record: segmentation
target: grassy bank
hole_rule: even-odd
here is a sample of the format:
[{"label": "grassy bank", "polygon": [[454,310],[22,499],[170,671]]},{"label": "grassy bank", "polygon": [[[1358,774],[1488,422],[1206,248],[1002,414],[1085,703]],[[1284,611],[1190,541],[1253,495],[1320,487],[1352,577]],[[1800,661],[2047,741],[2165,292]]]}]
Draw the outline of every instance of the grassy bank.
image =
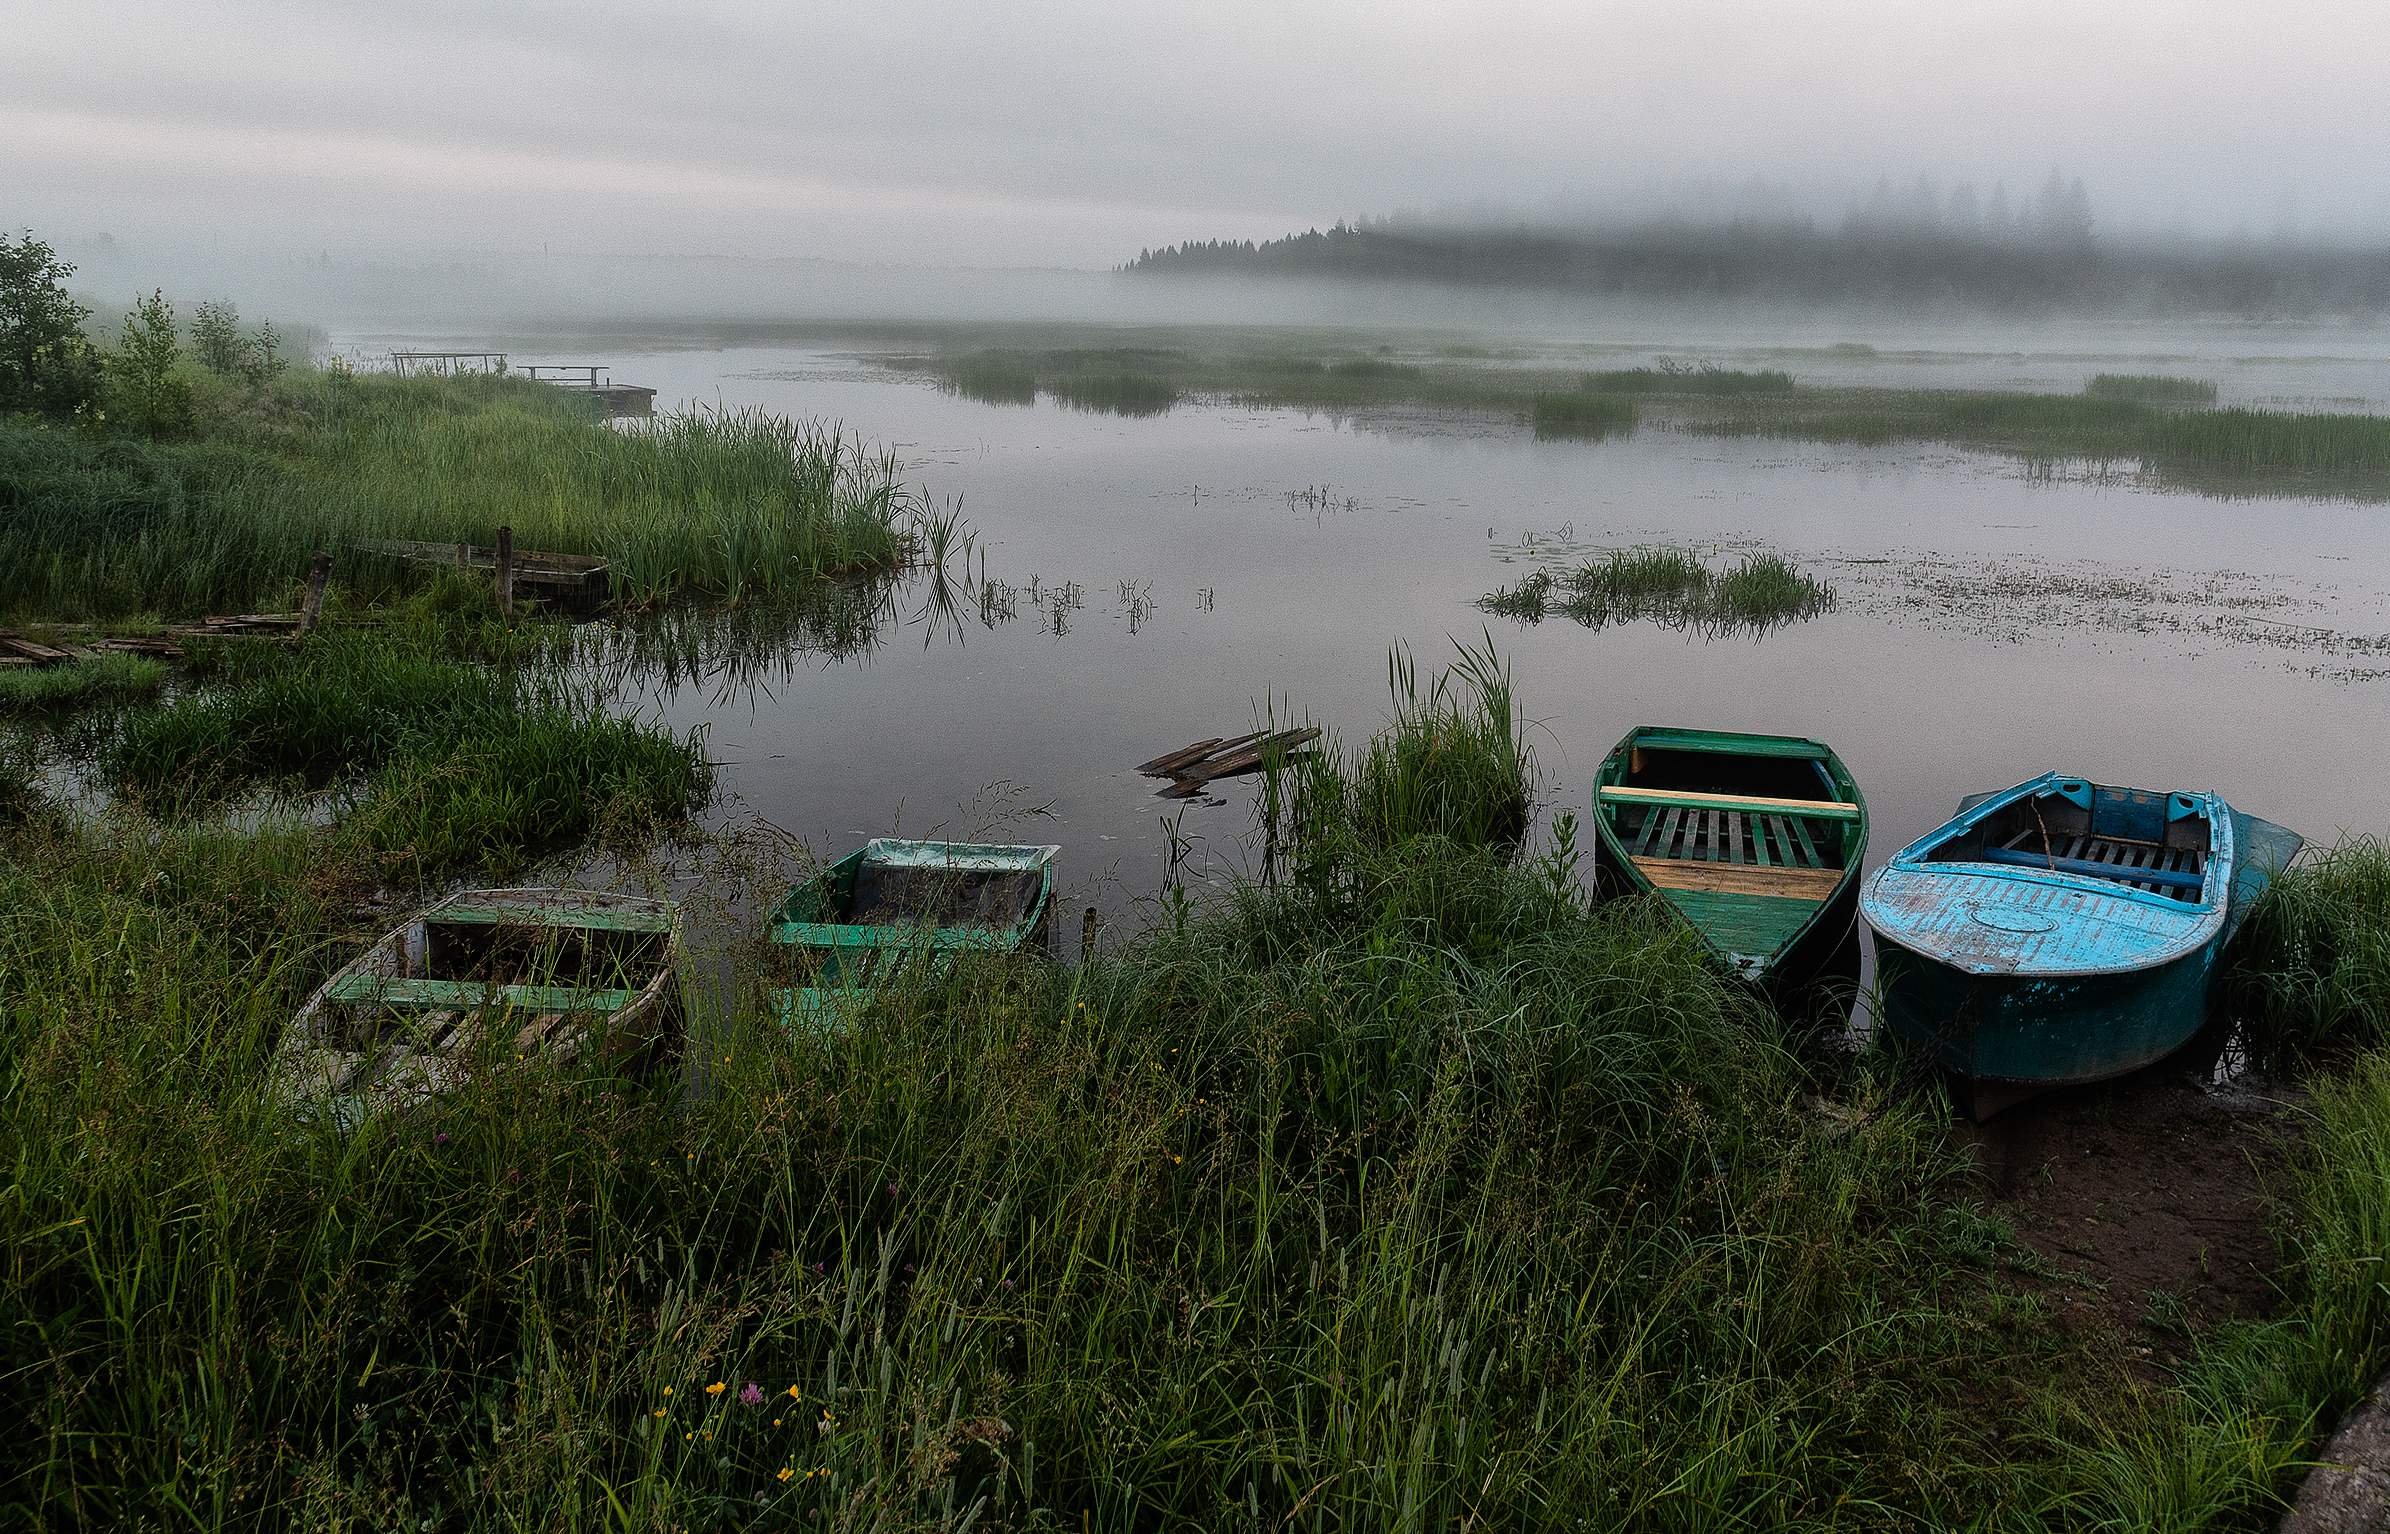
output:
[{"label": "grassy bank", "polygon": [[754,412],[695,413],[618,430],[592,417],[585,403],[549,387],[506,379],[408,380],[293,370],[255,387],[208,376],[195,380],[195,424],[188,435],[153,441],[20,418],[0,420],[0,586],[10,618],[78,619],[287,606],[314,550],[334,552],[342,583],[387,592],[422,582],[420,570],[360,553],[360,543],[381,538],[489,545],[509,525],[518,548],[596,555],[609,560],[618,595],[638,604],[689,596],[735,600],[788,594],[818,579],[888,570],[905,561],[919,505],[892,460],[830,430]]},{"label": "grassy bank", "polygon": [[[698,1013],[689,1080],[529,1062],[348,1138],[292,1121],[264,1090],[263,1065],[298,998],[391,917],[356,905],[381,879],[372,843],[333,826],[245,835],[135,818],[0,831],[0,1150],[11,1170],[0,1206],[0,1359],[20,1407],[0,1421],[0,1504],[45,1527],[713,1527],[806,1522],[837,1528],[2246,1527],[2259,1520],[2314,1426],[2381,1360],[2390,1324],[2370,1262],[2390,1229],[2390,1064],[2377,1060],[2316,1094],[2316,1130],[2283,1167],[2295,1258],[2285,1319],[2210,1335],[2178,1377],[2154,1383],[2054,1327],[1927,1098],[1888,1097],[1873,1062],[1804,1066],[1783,1023],[1709,970],[1696,940],[1642,907],[1586,908],[1559,853],[1512,854],[1534,787],[1518,704],[1490,652],[1438,680],[1394,667],[1395,718],[1383,736],[1272,780],[1286,819],[1286,876],[1193,906],[1083,968],[991,956],[893,986],[849,1034],[788,1034],[744,986]],[[343,722],[297,693],[305,677],[266,660],[227,663],[196,712],[177,701],[124,732],[209,761],[223,720],[265,747],[257,771],[306,771],[403,721],[489,706],[445,655],[384,652],[318,664],[369,706]],[[773,895],[791,874],[724,847],[713,875]]]}]

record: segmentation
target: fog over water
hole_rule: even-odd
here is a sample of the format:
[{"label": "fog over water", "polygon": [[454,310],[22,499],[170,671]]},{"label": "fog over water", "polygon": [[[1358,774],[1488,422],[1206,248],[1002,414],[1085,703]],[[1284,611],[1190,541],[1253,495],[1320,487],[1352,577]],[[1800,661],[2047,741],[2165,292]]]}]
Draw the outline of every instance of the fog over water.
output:
[{"label": "fog over water", "polygon": [[[2086,182],[2104,236],[2349,241],[2390,232],[2390,95],[2379,88],[2390,13],[2357,0],[2258,8],[2219,0],[2138,0],[2095,7],[2027,0],[1960,8],[1858,0],[1821,6],[1397,3],[970,6],[522,4],[99,1],[67,7],[10,0],[0,18],[0,220],[59,242],[101,287],[210,288],[326,323],[417,314],[1015,312],[1112,303],[1103,289],[986,277],[988,269],[1107,269],[1146,248],[1187,239],[1258,239],[1408,207],[1503,219],[1639,219],[1660,212],[1838,217],[1880,184],[2022,198],[2054,168]],[[875,293],[855,271],[737,265],[815,259],[900,269]]]}]

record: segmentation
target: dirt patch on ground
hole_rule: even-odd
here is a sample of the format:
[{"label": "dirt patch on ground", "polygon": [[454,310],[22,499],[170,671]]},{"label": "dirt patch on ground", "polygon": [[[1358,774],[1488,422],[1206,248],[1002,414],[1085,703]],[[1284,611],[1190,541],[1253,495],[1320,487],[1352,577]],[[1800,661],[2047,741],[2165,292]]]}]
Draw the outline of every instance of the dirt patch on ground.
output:
[{"label": "dirt patch on ground", "polygon": [[2261,1317],[2275,1306],[2280,1259],[2269,1227],[2265,1167],[2278,1161],[2296,1123],[2286,1096],[2251,1086],[2216,1088],[2179,1067],[2094,1086],[2045,1094],[1959,1132],[1972,1142],[1994,1212],[2002,1214],[2051,1270],[2040,1281],[2061,1324],[2120,1338],[2131,1356],[2157,1363],[2178,1359],[2192,1332],[2219,1320]]}]

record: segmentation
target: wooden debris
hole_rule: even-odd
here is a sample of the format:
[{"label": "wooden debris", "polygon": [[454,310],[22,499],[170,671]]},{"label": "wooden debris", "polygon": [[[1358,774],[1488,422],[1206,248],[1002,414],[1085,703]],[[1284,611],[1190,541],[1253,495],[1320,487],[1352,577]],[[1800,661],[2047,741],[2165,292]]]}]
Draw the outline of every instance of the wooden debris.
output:
[{"label": "wooden debris", "polygon": [[90,647],[97,651],[135,654],[161,659],[181,659],[185,653],[182,647],[162,639],[136,638],[105,638],[94,641]]},{"label": "wooden debris", "polygon": [[[601,557],[513,548],[510,529],[505,537],[511,565],[510,595],[535,596],[577,610],[589,610],[605,604],[609,589],[608,561]],[[415,562],[497,572],[500,549],[460,543],[433,543],[414,540],[360,539],[356,546],[367,551]]]},{"label": "wooden debris", "polygon": [[50,646],[9,634],[0,634],[0,659],[24,666],[47,667],[71,663],[78,658],[73,652]]},{"label": "wooden debris", "polygon": [[332,564],[330,553],[318,552],[312,559],[306,580],[298,629],[301,634],[311,633],[319,621]]},{"label": "wooden debris", "polygon": [[1136,769],[1143,775],[1170,778],[1172,783],[1158,791],[1162,797],[1177,799],[1192,797],[1213,780],[1256,772],[1275,755],[1294,761],[1310,753],[1296,750],[1319,738],[1322,733],[1317,727],[1256,732],[1231,739],[1211,738],[1158,757]]},{"label": "wooden debris", "polygon": [[301,617],[295,614],[252,614],[204,616],[197,624],[179,625],[166,631],[179,638],[288,637],[300,633]]}]

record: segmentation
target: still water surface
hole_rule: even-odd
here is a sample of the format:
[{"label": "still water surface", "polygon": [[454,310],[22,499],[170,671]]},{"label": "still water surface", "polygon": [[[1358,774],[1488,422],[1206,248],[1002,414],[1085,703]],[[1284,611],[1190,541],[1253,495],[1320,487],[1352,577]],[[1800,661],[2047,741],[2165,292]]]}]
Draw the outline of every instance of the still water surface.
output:
[{"label": "still water surface", "polygon": [[[779,654],[755,683],[732,673],[630,683],[627,701],[680,729],[702,725],[724,773],[723,821],[760,817],[827,853],[885,834],[1060,842],[1065,898],[1125,915],[1165,878],[1168,804],[1131,765],[1200,738],[1244,733],[1263,716],[1308,717],[1356,740],[1385,719],[1390,645],[1433,663],[1488,631],[1513,666],[1552,808],[1580,806],[1606,748],[1637,722],[1796,733],[1830,740],[1861,778],[1875,814],[1874,862],[1946,817],[1960,796],[2054,768],[2136,786],[2209,788],[2321,841],[2390,821],[2390,507],[2325,500],[2228,500],[2067,475],[2035,477],[2013,460],[1928,447],[1868,449],[1705,439],[1647,427],[1624,441],[1540,444],[1515,422],[1426,411],[1361,419],[1195,403],[1146,419],[972,402],[853,354],[814,348],[680,349],[613,353],[614,377],[659,388],[659,404],[752,405],[831,420],[902,455],[913,481],[961,507],[978,540],[971,570],[1015,590],[1012,619],[985,621],[976,595],[951,616],[928,611],[920,582],[897,595],[894,621],[862,655]],[[1643,622],[1594,632],[1560,618],[1529,627],[1479,612],[1475,599],[1551,557],[1649,540],[1778,550],[1839,587],[1837,612],[1760,638],[1705,639]],[[1250,779],[1224,783],[1180,822],[1197,874],[1244,866],[1254,798]],[[2235,393],[2382,393],[2382,370],[2337,357],[2312,380],[2278,367]],[[1901,366],[1974,385],[2040,365],[1977,358]]]}]

